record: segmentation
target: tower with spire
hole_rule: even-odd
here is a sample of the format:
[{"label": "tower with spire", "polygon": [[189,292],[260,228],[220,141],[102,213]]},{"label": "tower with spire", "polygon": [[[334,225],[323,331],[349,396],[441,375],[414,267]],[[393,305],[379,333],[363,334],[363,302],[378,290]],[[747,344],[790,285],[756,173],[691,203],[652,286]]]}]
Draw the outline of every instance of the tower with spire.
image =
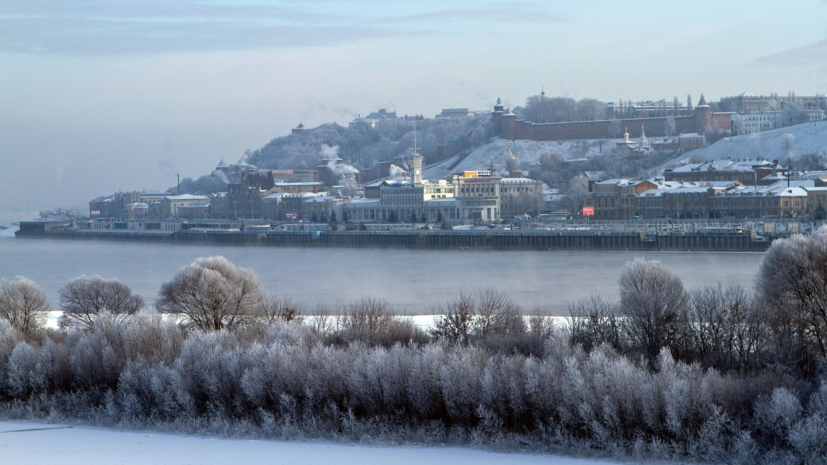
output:
[{"label": "tower with spire", "polygon": [[641,126],[641,135],[639,144],[639,148],[645,150],[649,148],[649,144],[645,134],[645,128],[643,124]]},{"label": "tower with spire", "polygon": [[422,186],[422,158],[419,153],[417,144],[416,121],[414,121],[414,141],[413,154],[409,164],[410,164],[412,182],[414,186]]}]

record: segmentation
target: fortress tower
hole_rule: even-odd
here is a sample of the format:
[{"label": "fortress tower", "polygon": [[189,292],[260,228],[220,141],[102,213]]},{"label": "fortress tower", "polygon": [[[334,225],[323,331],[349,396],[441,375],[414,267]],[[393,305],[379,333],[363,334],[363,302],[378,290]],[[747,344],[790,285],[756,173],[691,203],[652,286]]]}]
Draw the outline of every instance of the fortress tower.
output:
[{"label": "fortress tower", "polygon": [[702,94],[697,106],[695,108],[694,119],[695,117],[695,129],[697,133],[703,135],[708,129],[712,127],[712,113],[711,108],[707,103],[703,94]]}]

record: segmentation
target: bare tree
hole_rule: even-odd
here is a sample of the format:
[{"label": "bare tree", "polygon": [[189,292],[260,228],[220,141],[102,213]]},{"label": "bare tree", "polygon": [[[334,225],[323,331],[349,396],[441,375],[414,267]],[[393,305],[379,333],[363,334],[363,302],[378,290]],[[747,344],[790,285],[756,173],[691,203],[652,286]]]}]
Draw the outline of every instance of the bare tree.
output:
[{"label": "bare tree", "polygon": [[256,316],[267,324],[271,325],[277,322],[281,322],[285,323],[296,322],[301,323],[303,320],[301,305],[294,301],[292,297],[266,296],[261,299],[261,302],[257,310]]},{"label": "bare tree", "polygon": [[25,335],[31,335],[44,326],[50,309],[45,292],[36,284],[27,278],[18,276],[12,281],[3,280],[0,284],[0,318],[9,322],[11,326],[15,328]]},{"label": "bare tree", "polygon": [[129,287],[115,279],[105,279],[98,275],[90,277],[83,276],[70,280],[60,291],[60,303],[63,314],[59,320],[59,326],[63,328],[74,326],[91,328],[97,315],[105,311],[116,317],[134,314],[142,308],[144,303],[143,299],[137,295],[133,295]]},{"label": "bare tree", "polygon": [[578,121],[593,121],[605,119],[606,107],[605,103],[595,99],[585,98],[577,102],[575,115]]},{"label": "bare tree", "polygon": [[584,204],[585,196],[588,191],[588,179],[585,175],[581,174],[570,179],[566,190],[565,191],[566,196],[565,199],[567,208],[572,212],[580,212]]},{"label": "bare tree", "polygon": [[434,329],[430,332],[434,337],[443,338],[453,343],[467,344],[473,332],[476,315],[473,296],[463,291],[450,300],[445,308],[440,309],[443,314],[435,319],[434,324]]},{"label": "bare tree", "polygon": [[475,328],[477,335],[484,337],[493,334],[525,333],[525,325],[520,308],[507,294],[488,288],[477,293],[474,300],[475,304]]},{"label": "bare tree", "polygon": [[543,197],[539,192],[533,191],[528,192],[511,192],[507,193],[501,197],[501,212],[505,215],[517,215],[527,213],[533,215],[538,214],[543,208]]},{"label": "bare tree", "polygon": [[340,321],[338,325],[343,333],[350,339],[354,340],[369,341],[388,326],[394,318],[394,310],[391,304],[386,300],[375,298],[364,298],[346,306],[344,310],[343,314],[339,315]]},{"label": "bare tree", "polygon": [[619,280],[620,294],[620,311],[624,318],[625,333],[633,347],[654,363],[662,347],[674,347],[679,336],[679,324],[687,299],[681,280],[658,261],[648,261],[639,258],[628,263]]},{"label": "bare tree", "polygon": [[181,314],[187,323],[205,331],[218,331],[224,329],[230,329],[242,322],[245,317],[253,315],[260,306],[263,298],[258,279],[252,271],[244,268],[238,268],[225,258],[220,256],[196,259],[191,265],[180,270],[171,281],[163,284],[156,305],[160,311]]},{"label": "bare tree", "polygon": [[705,366],[725,370],[741,370],[758,367],[765,352],[768,335],[768,328],[762,306],[755,302],[745,290],[738,286],[723,287],[719,285],[705,287],[691,292],[686,311],[686,324],[684,328],[686,333],[688,346],[693,353],[689,354],[692,360],[701,362]]},{"label": "bare tree", "polygon": [[601,296],[594,295],[570,306],[567,329],[572,343],[582,345],[585,350],[589,351],[605,343],[616,349],[620,349],[622,340],[621,327],[617,304]]}]

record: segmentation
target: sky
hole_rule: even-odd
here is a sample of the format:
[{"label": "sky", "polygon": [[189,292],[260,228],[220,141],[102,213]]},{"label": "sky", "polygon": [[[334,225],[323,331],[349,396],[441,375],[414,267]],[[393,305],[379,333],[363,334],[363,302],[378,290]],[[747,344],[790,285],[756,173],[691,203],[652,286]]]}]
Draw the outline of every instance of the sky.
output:
[{"label": "sky", "polygon": [[764,0],[629,0],[531,1],[399,0],[205,1],[183,0],[5,0],[0,3],[0,213],[86,205],[91,198],[121,190],[161,190],[175,184],[176,172],[183,178],[208,174],[221,158],[234,162],[248,149],[255,150],[301,123],[312,127],[329,121],[345,124],[357,115],[387,107],[403,114],[435,115],[445,108],[490,109],[498,97],[512,107],[544,88],[546,94],[614,101],[686,97],[715,99],[744,92],[810,95],[827,91],[827,0],[768,1]]}]

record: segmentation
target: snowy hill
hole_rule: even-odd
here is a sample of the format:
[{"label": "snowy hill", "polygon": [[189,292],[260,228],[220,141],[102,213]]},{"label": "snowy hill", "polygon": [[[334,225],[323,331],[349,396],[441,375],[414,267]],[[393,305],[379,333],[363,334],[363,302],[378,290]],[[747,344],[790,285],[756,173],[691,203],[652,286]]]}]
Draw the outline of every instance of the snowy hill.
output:
[{"label": "snowy hill", "polygon": [[753,159],[782,160],[784,152],[783,145],[784,135],[788,133],[794,135],[793,150],[793,155],[816,154],[821,152],[827,148],[827,121],[823,122],[809,123],[757,133],[738,136],[723,139],[709,146],[688,152],[677,160],[685,162],[693,158],[701,158],[708,161],[724,159]]},{"label": "snowy hill", "polygon": [[449,168],[459,160],[458,156],[451,157],[437,164],[426,166],[424,173],[425,178],[430,179],[440,178],[450,173],[468,170],[488,169],[492,155],[496,164],[499,169],[504,169],[506,157],[511,149],[520,164],[524,162],[532,163],[539,160],[542,155],[548,153],[558,153],[569,159],[585,158],[617,151],[616,140],[586,140],[564,141],[531,141],[521,140],[515,141],[496,139],[492,142],[475,149],[453,169]]}]

